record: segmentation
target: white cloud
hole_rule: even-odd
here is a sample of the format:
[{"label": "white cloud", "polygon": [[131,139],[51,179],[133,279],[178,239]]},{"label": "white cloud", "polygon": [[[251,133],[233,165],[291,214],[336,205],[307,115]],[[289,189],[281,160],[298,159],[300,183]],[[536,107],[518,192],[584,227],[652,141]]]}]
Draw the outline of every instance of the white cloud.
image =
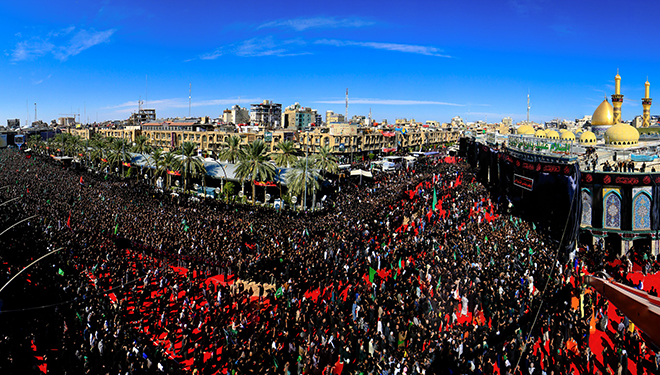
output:
[{"label": "white cloud", "polygon": [[353,46],[370,48],[384,50],[418,54],[430,56],[443,57],[449,58],[452,56],[440,53],[444,51],[436,47],[407,44],[374,42],[365,42],[329,39],[323,39],[315,41],[315,44],[330,45],[340,47],[349,47]]},{"label": "white cloud", "polygon": [[29,60],[43,56],[53,51],[55,47],[52,43],[43,40],[37,39],[31,39],[33,40],[28,40],[17,43],[16,48],[12,52],[12,61],[18,61]]},{"label": "white cloud", "polygon": [[[304,55],[311,54],[311,52],[295,50],[307,44],[307,43],[299,39],[278,40],[269,35],[265,37],[257,37],[240,42],[221,47],[212,52],[198,56],[202,60],[214,60],[225,55],[234,55],[244,57],[251,57],[272,56],[283,57]],[[191,59],[185,62],[193,60]]]},{"label": "white cloud", "polygon": [[49,75],[45,78],[34,82],[35,85],[38,85],[51,78],[52,75]]},{"label": "white cloud", "polygon": [[104,31],[86,30],[81,30],[76,33],[67,45],[59,47],[54,53],[55,57],[61,61],[65,61],[71,56],[77,55],[83,51],[99,44],[107,42],[116,30],[112,29]]},{"label": "white cloud", "polygon": [[355,28],[374,25],[376,22],[364,20],[359,18],[314,17],[313,17],[311,18],[298,18],[286,20],[279,20],[266,23],[259,26],[258,29],[265,28],[290,28],[299,31],[315,28]]},{"label": "white cloud", "polygon": [[[403,100],[399,99],[381,99],[359,98],[353,98],[349,100],[349,104],[363,104],[386,105],[432,105],[455,106],[461,107],[467,105],[463,104],[437,101]],[[346,100],[328,100],[324,101],[316,101],[313,103],[326,104],[344,104]]]},{"label": "white cloud", "polygon": [[97,31],[93,29],[86,30],[82,29],[75,33],[67,40],[65,39],[75,31],[74,25],[67,28],[50,32],[45,38],[37,37],[22,41],[17,43],[15,48],[12,52],[12,62],[30,60],[50,54],[57,59],[61,61],[66,61],[69,57],[74,56],[96,45],[107,42],[116,30],[112,29],[101,31]]}]

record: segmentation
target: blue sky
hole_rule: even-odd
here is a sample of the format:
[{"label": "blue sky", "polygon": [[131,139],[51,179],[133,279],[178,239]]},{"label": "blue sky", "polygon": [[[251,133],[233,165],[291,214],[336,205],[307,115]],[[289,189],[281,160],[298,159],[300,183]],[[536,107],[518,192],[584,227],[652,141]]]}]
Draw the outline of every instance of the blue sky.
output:
[{"label": "blue sky", "polygon": [[469,120],[497,120],[510,115],[516,122],[525,118],[527,91],[531,94],[533,120],[572,119],[591,114],[606,94],[611,96],[617,67],[622,77],[623,119],[631,119],[642,112],[641,101],[647,75],[651,84],[651,97],[657,90],[660,101],[660,50],[653,46],[659,27],[653,16],[660,7],[655,1],[632,4],[610,1],[587,2],[538,0],[425,2],[379,1],[288,2],[168,1],[41,1],[0,2],[2,54],[0,58],[0,122],[8,118],[34,119],[34,102],[41,120],[50,120],[75,111],[91,121],[124,119],[137,109],[137,101],[147,99],[149,108],[156,108],[159,117],[188,116],[188,86],[192,83],[192,115],[218,117],[226,107],[239,103],[244,106],[267,98],[286,106],[297,102],[325,113],[326,109],[344,113],[344,91],[349,88],[349,114],[367,115],[370,109],[375,120],[401,118],[446,121],[457,115]]}]

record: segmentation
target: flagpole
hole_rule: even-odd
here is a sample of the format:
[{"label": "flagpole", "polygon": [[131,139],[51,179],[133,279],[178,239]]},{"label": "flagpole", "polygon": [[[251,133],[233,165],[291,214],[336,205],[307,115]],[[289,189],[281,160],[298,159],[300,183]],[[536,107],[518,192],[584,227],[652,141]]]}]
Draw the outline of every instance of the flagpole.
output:
[{"label": "flagpole", "polygon": [[63,247],[48,253],[34,261],[27,266],[25,267],[14,276],[1,288],[0,287],[0,292],[5,289],[8,285],[10,283],[23,272],[33,265],[38,262],[42,259],[59,251],[65,248]]},{"label": "flagpole", "polygon": [[37,217],[39,215],[35,215],[31,216],[18,222],[11,226],[1,233],[0,232],[0,236],[1,236],[8,231],[14,227],[24,222],[33,218]]}]

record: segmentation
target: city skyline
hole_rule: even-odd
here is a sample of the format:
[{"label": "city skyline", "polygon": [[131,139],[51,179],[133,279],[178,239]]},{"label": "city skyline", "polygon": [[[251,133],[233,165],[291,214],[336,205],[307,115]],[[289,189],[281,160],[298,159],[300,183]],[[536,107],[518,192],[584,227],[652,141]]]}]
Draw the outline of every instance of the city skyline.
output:
[{"label": "city skyline", "polygon": [[[604,96],[611,97],[617,68],[622,76],[623,120],[629,120],[642,113],[641,101],[647,76],[651,84],[651,98],[660,80],[651,69],[660,57],[658,52],[647,47],[646,38],[658,28],[646,17],[659,7],[653,3],[622,9],[613,1],[575,4],[571,2],[519,1],[398,4],[394,2],[333,3],[333,9],[303,2],[232,4],[149,2],[107,1],[79,3],[30,1],[0,5],[1,13],[8,15],[0,27],[3,42],[0,121],[12,118],[34,121],[35,102],[39,119],[46,121],[79,112],[83,122],[126,119],[138,109],[138,100],[155,109],[159,118],[188,116],[188,89],[192,85],[192,115],[217,117],[234,104],[245,106],[268,99],[286,106],[296,102],[324,113],[328,110],[344,114],[344,92],[349,87],[349,116],[373,114],[375,120],[403,118],[446,122],[458,115],[468,121],[500,121],[504,116],[520,122],[526,118],[527,92],[531,97],[530,120],[541,122],[557,118],[570,120],[592,114]],[[642,25],[617,27],[633,20],[642,20]]]}]

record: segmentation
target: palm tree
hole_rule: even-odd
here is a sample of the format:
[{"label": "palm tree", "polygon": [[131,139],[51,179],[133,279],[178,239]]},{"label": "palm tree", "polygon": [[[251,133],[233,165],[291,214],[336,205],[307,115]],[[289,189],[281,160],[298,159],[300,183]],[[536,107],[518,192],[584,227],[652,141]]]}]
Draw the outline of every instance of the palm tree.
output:
[{"label": "palm tree", "polygon": [[171,152],[164,152],[158,161],[156,165],[156,175],[162,175],[164,172],[167,176],[166,179],[166,190],[171,184],[171,174],[167,171],[174,170],[178,170],[180,166],[179,160],[177,158],[175,153]]},{"label": "palm tree", "polygon": [[93,164],[102,160],[106,154],[107,146],[106,140],[102,137],[98,136],[93,136],[90,141],[91,151],[91,159]]},{"label": "palm tree", "polygon": [[[314,154],[311,158],[313,168],[317,169],[321,171],[321,179],[323,180],[326,172],[337,173],[338,171],[338,163],[336,158],[331,152],[331,148],[328,146],[323,146],[319,148],[319,152]],[[314,191],[313,195],[312,208],[316,203],[316,191]]]},{"label": "palm tree", "polygon": [[232,136],[228,138],[227,142],[223,143],[223,148],[218,155],[220,160],[224,160],[228,162],[233,164],[240,160],[244,153],[244,151],[241,145],[241,138],[238,136]]},{"label": "palm tree", "polygon": [[71,156],[75,157],[79,156],[80,152],[83,148],[83,144],[82,140],[80,136],[74,136],[66,133],[65,137],[66,139],[65,152]]},{"label": "palm tree", "polygon": [[29,137],[27,142],[29,148],[35,148],[39,145],[41,141],[41,137],[38,135],[33,135]]},{"label": "palm tree", "polygon": [[133,145],[132,150],[134,152],[142,155],[150,153],[152,148],[150,144],[148,143],[149,139],[144,135],[140,135],[136,137],[136,138]]},{"label": "palm tree", "polygon": [[275,147],[282,152],[273,155],[273,159],[278,167],[282,167],[287,168],[294,164],[298,157],[294,154],[296,153],[294,142],[290,141],[279,142]]},{"label": "palm tree", "polygon": [[[277,144],[275,148],[280,149],[281,153],[274,154],[273,159],[278,167],[283,168],[288,168],[294,164],[298,158],[295,154],[295,144],[291,141],[285,141]],[[281,179],[280,177],[278,184],[279,186],[280,197],[282,197],[282,186]],[[282,173],[282,169],[278,169],[277,174],[279,178]]]},{"label": "palm tree", "polygon": [[[144,135],[140,135],[136,137],[136,138],[132,148],[132,151],[141,155],[143,159],[145,159],[145,155],[150,153],[151,151],[151,146],[148,142],[148,138]],[[140,175],[142,175],[143,171],[143,167],[141,167],[140,170]]]},{"label": "palm tree", "polygon": [[328,146],[323,146],[319,148],[319,152],[312,155],[312,163],[313,167],[321,171],[322,177],[326,172],[337,173],[338,171],[338,162],[336,156],[331,153],[331,148]]},{"label": "palm tree", "polygon": [[196,175],[200,173],[206,174],[206,171],[203,160],[197,153],[197,144],[190,142],[184,142],[181,148],[176,152],[180,157],[179,161],[181,166],[184,173],[184,190],[187,190],[188,177]]},{"label": "palm tree", "polygon": [[255,204],[256,192],[256,187],[255,182],[260,181],[264,182],[272,179],[275,174],[275,166],[268,161],[267,146],[263,140],[256,140],[244,148],[244,156],[239,162],[236,168],[236,175],[242,180],[250,179],[252,182],[252,204]]},{"label": "palm tree", "polygon": [[[155,180],[157,175],[162,173],[159,168],[161,167],[161,163],[164,156],[163,150],[159,148],[156,148],[151,151],[150,156],[147,160],[148,165],[154,169],[152,176],[152,180]],[[155,181],[151,182],[155,184]]]},{"label": "palm tree", "polygon": [[[316,170],[310,166],[310,164],[306,157],[296,161],[292,168],[286,173],[286,182],[290,192],[291,193],[299,196],[304,194],[314,194],[319,188],[319,184],[317,180],[320,176]],[[305,200],[304,198],[300,200],[300,206],[302,210]]]},{"label": "palm tree", "polygon": [[122,166],[122,176],[124,171],[123,166],[124,162],[130,161],[130,156],[127,150],[129,149],[127,140],[123,138],[114,138],[110,146],[110,150],[108,158],[108,161],[111,166]]}]

